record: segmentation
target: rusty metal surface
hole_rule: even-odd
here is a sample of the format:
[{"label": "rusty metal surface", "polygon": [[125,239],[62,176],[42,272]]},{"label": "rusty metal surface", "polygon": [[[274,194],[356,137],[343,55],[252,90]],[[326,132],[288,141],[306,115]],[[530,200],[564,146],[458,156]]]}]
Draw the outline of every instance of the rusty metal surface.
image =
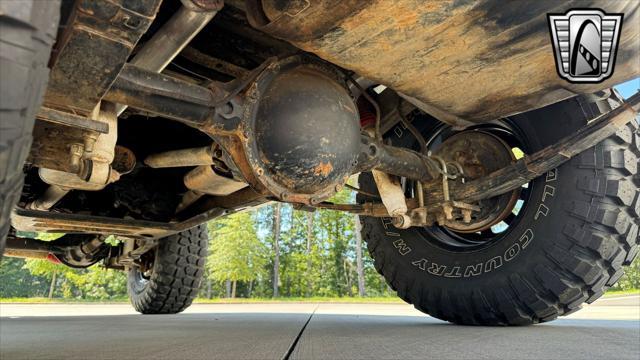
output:
[{"label": "rusty metal surface", "polygon": [[117,171],[119,175],[124,175],[130,173],[135,168],[137,160],[135,155],[133,151],[125,147],[120,145],[116,145],[114,158],[112,162],[112,166],[113,170]]},{"label": "rusty metal surface", "polygon": [[187,46],[180,54],[180,56],[185,58],[192,62],[231,76],[237,78],[245,76],[250,72],[250,70],[204,53],[192,47]]},{"label": "rusty metal surface", "polygon": [[222,9],[224,5],[224,0],[181,0],[182,4],[186,7],[193,11],[200,12],[205,12],[218,11]]},{"label": "rusty metal surface", "polygon": [[[363,158],[354,159],[359,154],[358,129],[355,106],[349,106],[350,100],[345,93],[332,111],[337,112],[343,111],[349,118],[354,116],[352,126],[330,125],[323,106],[308,113],[304,103],[297,104],[297,108],[288,110],[291,124],[300,123],[299,118],[317,119],[312,128],[305,123],[294,135],[292,127],[282,123],[275,133],[272,121],[277,116],[266,116],[260,112],[271,103],[260,103],[262,99],[269,90],[273,80],[283,71],[300,70],[318,77],[335,81],[330,90],[337,89],[340,79],[323,65],[304,57],[292,57],[276,63],[268,63],[247,77],[227,84],[213,83],[207,88],[164,75],[155,73],[127,64],[104,99],[177,120],[210,135],[225,151],[225,162],[235,164],[234,175],[241,178],[259,192],[272,195],[284,201],[299,203],[317,203],[339,191],[342,184],[352,172],[366,171],[374,167],[386,172],[407,177],[417,176],[423,180],[432,179],[434,172],[425,161],[425,157],[410,150],[391,147],[380,143],[373,144],[365,143]],[[260,150],[259,141],[281,143],[285,137],[298,141],[288,152],[277,150],[278,156],[287,155],[290,159],[270,159]],[[284,176],[286,171],[291,177],[291,170],[295,171],[294,177],[306,177],[314,189],[298,189],[295,181]],[[314,147],[324,151],[325,157],[319,157],[315,150],[307,151],[308,161],[300,163],[300,150]],[[375,147],[375,154],[367,155],[370,146]],[[337,146],[347,150],[344,155],[337,151]],[[332,97],[325,94],[319,100],[324,101]],[[347,129],[350,137],[346,139]],[[240,92],[247,87],[246,93]]]},{"label": "rusty metal surface", "polygon": [[[48,184],[57,186],[68,190],[73,189],[88,191],[98,191],[104,189],[105,186],[112,182],[118,180],[113,178],[114,174],[108,169],[104,171],[100,171],[98,176],[91,174],[92,178],[88,180],[77,174],[42,167],[37,171],[42,181]],[[57,200],[49,205],[54,205]],[[64,195],[57,199],[59,200]],[[97,179],[93,180],[95,176]]]},{"label": "rusty metal surface", "polygon": [[[431,1],[410,0],[344,1],[327,0],[283,2],[276,0],[252,0],[247,3],[248,19],[257,28],[274,35],[322,58],[401,92],[429,113],[450,123],[483,122],[547,105],[580,93],[591,93],[640,75],[640,3],[636,0],[597,0],[567,1],[545,0],[535,1],[467,0]],[[574,7],[596,7],[608,12],[625,12],[614,76],[601,84],[571,84],[557,76],[546,16],[547,12],[562,12]]]},{"label": "rusty metal surface", "polygon": [[[640,107],[640,92],[637,92],[620,106],[606,113],[591,121],[577,132],[562,139],[556,143],[523,158],[508,166],[492,172],[484,177],[462,184],[452,184],[450,193],[452,199],[462,200],[469,202],[494,197],[514,190],[564,163],[580,153],[611,136],[628,123],[636,120]],[[440,185],[436,182],[425,183],[424,191],[425,201],[429,203],[438,203],[444,196]]]},{"label": "rusty metal surface", "polygon": [[64,188],[57,185],[50,185],[45,192],[39,198],[28,204],[27,203],[27,208],[34,210],[40,210],[45,211],[49,210],[58,202],[70,191],[68,188]]},{"label": "rusty metal surface", "polygon": [[[196,6],[192,0],[183,0],[184,6],[180,7],[176,13],[140,48],[130,62],[130,64],[152,72],[160,73],[180,52],[211,20],[217,14],[217,6],[210,8],[206,8],[207,3],[211,3],[211,0],[201,0],[201,6]],[[127,107],[120,104],[117,108],[117,114],[120,115]]]},{"label": "rusty metal surface", "polygon": [[175,150],[150,155],[145,158],[144,163],[148,166],[152,168],[182,167],[206,165],[214,165],[214,159],[213,161],[215,145],[213,145],[202,147],[185,149]]},{"label": "rusty metal surface", "polygon": [[[259,192],[267,192],[282,200],[305,203],[322,201],[337,192],[355,167],[359,148],[359,129],[355,105],[341,84],[342,79],[332,68],[309,57],[295,56],[276,62],[269,60],[246,77],[226,84],[212,83],[207,88],[126,64],[106,96],[106,100],[140,109],[174,119],[210,135],[224,150],[242,179]],[[296,93],[281,83],[283,79],[298,86]],[[291,96],[299,96],[299,101],[292,101]],[[267,150],[273,150],[269,156]]]},{"label": "rusty metal surface", "polygon": [[359,148],[360,131],[356,107],[345,88],[344,80],[330,67],[306,56],[293,56],[268,66],[256,79],[246,94],[242,136],[247,160],[261,184],[281,200],[305,203],[316,203],[329,197],[339,191],[355,166]]},{"label": "rusty metal surface", "polygon": [[71,153],[70,149],[72,144],[83,144],[87,135],[97,136],[98,132],[85,130],[79,127],[62,125],[58,123],[36,120],[33,132],[34,139],[26,163],[38,167],[45,167],[51,169],[74,173],[79,171],[78,164],[74,164],[71,160]]},{"label": "rusty metal surface", "polygon": [[428,181],[439,177],[438,168],[428,156],[409,149],[396,147],[387,145],[363,134],[361,142],[361,150],[358,159],[358,172],[368,171],[371,169],[376,169],[390,174],[415,180]]},{"label": "rusty metal surface", "polygon": [[[18,249],[44,253],[48,254],[51,250],[50,242],[47,242],[35,239],[29,238],[21,238],[9,236],[6,240],[6,249],[18,250]],[[7,256],[5,251],[5,256]]]},{"label": "rusty metal surface", "polygon": [[266,202],[265,197],[249,188],[245,188],[229,196],[204,196],[196,207],[189,208],[190,212],[185,212],[184,217],[172,222],[161,222],[142,220],[113,218],[80,214],[71,214],[43,211],[36,211],[17,207],[11,217],[12,226],[17,230],[35,232],[73,233],[99,234],[151,238],[161,238],[165,236],[186,230],[215,218],[249,206],[253,206]]},{"label": "rusty metal surface", "polygon": [[27,259],[37,259],[44,260],[48,259],[49,255],[49,251],[44,251],[28,250],[9,248],[8,244],[3,253],[3,257],[13,257]]},{"label": "rusty metal surface", "polygon": [[247,187],[228,196],[205,196],[200,199],[183,213],[181,213],[179,219],[184,221],[185,220],[199,217],[201,218],[211,211],[211,209],[221,209],[225,211],[223,213],[239,209],[243,209],[262,204],[269,200],[267,196],[256,191],[250,187]]},{"label": "rusty metal surface", "polygon": [[36,117],[41,120],[71,127],[78,128],[85,130],[94,131],[100,133],[108,133],[109,128],[107,123],[94,120],[87,117],[84,117],[52,109],[45,107],[41,107]]},{"label": "rusty metal surface", "polygon": [[183,122],[190,126],[198,128],[205,127],[207,120],[211,119],[214,113],[213,104],[223,99],[226,94],[218,87],[205,88],[176,78],[157,73],[131,65],[125,65],[104,99],[112,102],[129,106]]},{"label": "rusty metal surface", "polygon": [[76,5],[54,49],[51,61],[52,68],[45,98],[45,104],[55,108],[63,109],[77,114],[86,115],[93,110],[116,77],[140,38],[148,29],[159,7],[161,0],[145,0],[141,1],[121,0],[96,1],[90,0],[79,0]]},{"label": "rusty metal surface", "polygon": [[408,211],[404,191],[399,178],[374,169],[371,172],[377,187],[379,195],[389,214],[393,216],[404,216]]},{"label": "rusty metal surface", "polygon": [[110,234],[124,236],[133,236],[160,237],[166,234],[172,233],[172,225],[167,223],[152,222],[139,220],[119,219],[104,217],[98,217],[75,214],[67,214],[44,211],[36,211],[17,208],[12,216],[12,226],[16,229],[22,231],[49,232],[77,233]]},{"label": "rusty metal surface", "polygon": [[[456,162],[464,171],[463,177],[466,181],[478,179],[485,177],[491,173],[509,165],[516,160],[511,148],[499,138],[489,133],[478,131],[464,131],[454,135],[443,142],[438,148],[434,150],[434,154],[441,157],[447,162]],[[448,219],[439,224],[458,232],[471,233],[485,230],[500,222],[510,213],[514,206],[520,189],[516,189],[510,193],[506,193],[496,197],[481,200],[477,203],[479,211],[470,212],[470,218],[465,220],[459,211],[452,219]]]},{"label": "rusty metal surface", "polygon": [[[184,214],[184,220],[172,223],[168,223],[67,214],[27,210],[18,208],[12,217],[12,223],[16,229],[26,231],[100,233],[127,236],[143,236],[151,238],[162,237],[194,226],[237,209],[255,205],[266,201],[266,196],[248,187],[230,196],[209,196],[201,199]],[[595,119],[582,129],[557,143],[522,159],[514,164],[493,172],[489,175],[462,185],[452,186],[451,195],[453,200],[475,201],[496,196],[516,189],[532,179],[558,166],[581,152],[615,133],[618,129],[630,121],[635,121],[640,103],[640,93],[637,93],[621,106]],[[336,205],[321,203],[316,206],[337,210],[348,211],[376,216],[385,216],[386,211],[381,204],[349,205]],[[438,204],[443,198],[440,182],[426,183],[424,189],[426,203]],[[416,200],[408,202],[408,208],[416,208]]]},{"label": "rusty metal surface", "polygon": [[205,165],[203,166],[199,166],[192,170],[184,176],[184,184],[188,189],[202,193],[217,196],[224,196],[229,195],[248,186],[247,184],[221,175],[216,173],[211,165]]}]

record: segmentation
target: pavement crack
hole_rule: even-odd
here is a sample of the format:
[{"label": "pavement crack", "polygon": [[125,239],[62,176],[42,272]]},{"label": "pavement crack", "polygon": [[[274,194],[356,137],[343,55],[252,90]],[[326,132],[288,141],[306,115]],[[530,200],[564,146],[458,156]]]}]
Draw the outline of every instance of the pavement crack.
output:
[{"label": "pavement crack", "polygon": [[294,340],[285,353],[282,358],[282,360],[289,360],[290,357],[297,346],[298,343],[303,333],[317,310],[319,306],[320,305],[317,305],[312,312],[309,317],[301,328]]}]

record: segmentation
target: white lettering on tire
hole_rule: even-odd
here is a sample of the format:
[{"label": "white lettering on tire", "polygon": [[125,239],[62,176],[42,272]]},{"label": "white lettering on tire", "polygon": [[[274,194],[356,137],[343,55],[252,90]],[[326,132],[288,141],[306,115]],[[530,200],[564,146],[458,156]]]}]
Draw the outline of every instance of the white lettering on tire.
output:
[{"label": "white lettering on tire", "polygon": [[[509,262],[516,258],[533,240],[535,235],[533,229],[527,228],[521,235],[515,243],[505,250],[503,254],[491,258],[486,261],[468,265],[451,265],[435,263],[425,258],[421,258],[411,261],[411,265],[420,270],[435,276],[454,278],[471,277],[478,276],[495,270],[501,267],[504,263]],[[547,205],[555,195],[556,191],[556,187],[547,183],[556,181],[558,177],[558,169],[550,170],[546,175],[545,180],[546,183],[541,201],[534,217],[534,221],[549,215],[551,209]],[[393,242],[393,246],[397,249],[399,254],[404,256],[411,252],[412,248],[402,239],[398,239]],[[392,220],[383,218],[382,223],[385,229],[388,230]],[[390,236],[399,236],[401,234],[386,230],[386,234]]]}]

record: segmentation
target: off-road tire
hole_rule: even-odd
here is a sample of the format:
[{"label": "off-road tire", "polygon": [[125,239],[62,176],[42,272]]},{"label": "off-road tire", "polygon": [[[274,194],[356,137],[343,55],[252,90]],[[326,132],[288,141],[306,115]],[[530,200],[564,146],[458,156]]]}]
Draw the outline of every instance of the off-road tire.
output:
[{"label": "off-road tire", "polygon": [[[489,247],[470,253],[456,253],[436,246],[415,229],[401,230],[394,228],[389,221],[362,217],[363,235],[377,270],[400,297],[421,311],[441,319],[459,324],[482,325],[521,325],[545,322],[578,310],[584,302],[591,303],[597,299],[624,274],[623,266],[631,263],[638,253],[640,217],[640,179],[638,172],[640,153],[640,133],[637,122],[632,121],[611,137],[567,162],[555,171],[534,180],[529,204],[526,208],[522,219],[507,236]],[[584,99],[576,98],[513,118],[534,138],[533,151],[538,150],[575,131],[598,113],[596,104],[587,104]],[[369,173],[360,176],[360,186],[367,191],[377,191]],[[611,103],[600,101],[600,111],[606,110]]]},{"label": "off-road tire", "polygon": [[31,146],[35,115],[41,103],[48,79],[49,70],[47,64],[56,35],[59,20],[60,4],[57,0],[44,1],[26,0],[1,0],[0,5],[0,257],[3,252],[6,239],[10,226],[10,213],[20,197],[24,178],[22,169]]},{"label": "off-road tire", "polygon": [[173,314],[181,312],[190,306],[200,287],[207,255],[208,235],[206,224],[204,224],[193,228],[167,237],[159,240],[159,244],[155,252],[155,258],[149,279],[145,281],[140,281],[140,273],[135,267],[130,270],[128,276],[128,291],[131,302],[136,311],[145,314]]}]

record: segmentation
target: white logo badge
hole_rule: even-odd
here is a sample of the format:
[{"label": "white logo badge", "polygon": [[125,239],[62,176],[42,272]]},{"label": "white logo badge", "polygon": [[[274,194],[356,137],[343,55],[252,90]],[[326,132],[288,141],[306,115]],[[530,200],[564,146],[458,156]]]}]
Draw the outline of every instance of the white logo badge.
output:
[{"label": "white logo badge", "polygon": [[570,82],[579,83],[598,83],[608,78],[613,74],[619,37],[623,19],[623,14],[607,14],[598,9],[573,9],[564,14],[548,14],[548,20],[554,49],[556,66],[559,75]]}]

